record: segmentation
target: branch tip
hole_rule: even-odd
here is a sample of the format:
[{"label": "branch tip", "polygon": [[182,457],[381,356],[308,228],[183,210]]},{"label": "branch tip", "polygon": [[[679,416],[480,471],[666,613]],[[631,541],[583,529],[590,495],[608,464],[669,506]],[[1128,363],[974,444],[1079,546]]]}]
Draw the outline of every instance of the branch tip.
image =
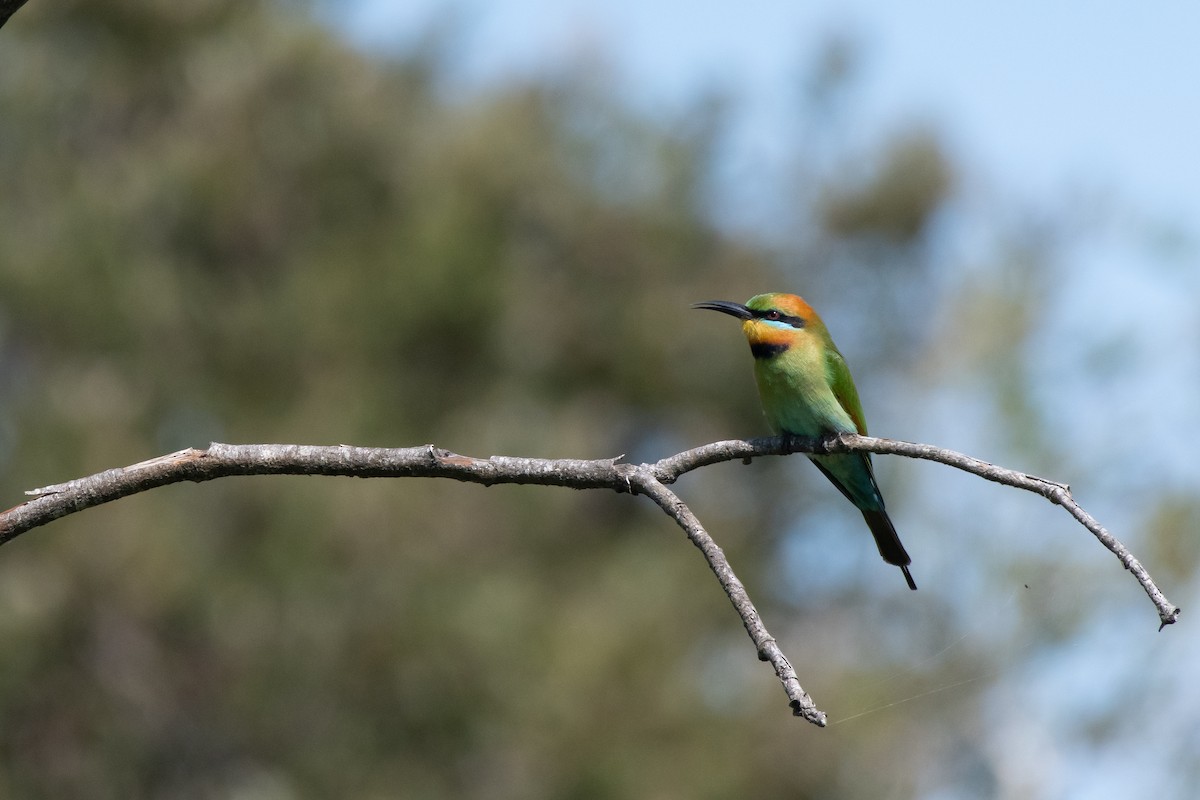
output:
[{"label": "branch tip", "polygon": [[1160,616],[1161,623],[1158,631],[1161,632],[1166,626],[1176,624],[1178,617],[1181,613],[1182,609],[1176,606],[1170,609],[1169,613]]},{"label": "branch tip", "polygon": [[827,727],[827,715],[811,704],[811,699],[807,703],[801,700],[793,700],[789,703],[793,711],[793,716],[802,717],[819,727]]}]

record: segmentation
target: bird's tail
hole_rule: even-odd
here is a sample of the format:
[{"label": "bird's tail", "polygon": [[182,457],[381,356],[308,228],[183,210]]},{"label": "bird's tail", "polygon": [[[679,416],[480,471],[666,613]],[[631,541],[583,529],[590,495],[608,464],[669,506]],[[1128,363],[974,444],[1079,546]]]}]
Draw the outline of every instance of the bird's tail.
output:
[{"label": "bird's tail", "polygon": [[917,587],[908,569],[911,559],[904,547],[886,511],[882,510],[863,510],[862,514],[875,539],[880,554],[886,562],[900,567],[910,589],[916,591]]}]

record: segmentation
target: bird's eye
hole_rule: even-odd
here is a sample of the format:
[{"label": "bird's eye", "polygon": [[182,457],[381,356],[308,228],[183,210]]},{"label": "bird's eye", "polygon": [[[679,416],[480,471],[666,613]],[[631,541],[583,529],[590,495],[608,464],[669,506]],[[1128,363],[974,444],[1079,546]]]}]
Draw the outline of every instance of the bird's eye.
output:
[{"label": "bird's eye", "polygon": [[781,313],[777,310],[770,310],[765,314],[765,319],[775,321],[781,320]]}]

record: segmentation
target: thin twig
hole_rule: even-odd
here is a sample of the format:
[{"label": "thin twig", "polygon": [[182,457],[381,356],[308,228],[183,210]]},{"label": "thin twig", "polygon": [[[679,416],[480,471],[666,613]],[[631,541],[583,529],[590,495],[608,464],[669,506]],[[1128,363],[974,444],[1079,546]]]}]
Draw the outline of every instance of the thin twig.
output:
[{"label": "thin twig", "polygon": [[0,0],[0,27],[2,27],[8,20],[20,7],[24,5],[27,0]]},{"label": "thin twig", "polygon": [[653,466],[661,482],[670,483],[686,472],[710,464],[767,455],[781,455],[798,452],[807,453],[867,452],[928,460],[954,467],[994,482],[1033,492],[1064,508],[1120,560],[1123,566],[1132,573],[1154,605],[1160,618],[1160,628],[1175,622],[1182,610],[1167,599],[1145,568],[1123,543],[1110,533],[1075,501],[1067,484],[1006,468],[954,451],[926,444],[850,434],[821,439],[771,437],[715,442],[662,459]]},{"label": "thin twig", "polygon": [[730,567],[721,548],[717,545],[685,503],[646,469],[636,471],[633,481],[636,489],[649,497],[677,522],[692,542],[702,553],[742,620],[747,632],[757,648],[760,659],[771,663],[788,696],[794,713],[822,727],[826,726],[826,715],[817,708],[808,694],[804,691],[792,666],[762,622],[761,618],[742,584]]},{"label": "thin twig", "polygon": [[1036,493],[1065,509],[1119,559],[1124,567],[1132,573],[1158,611],[1160,622],[1159,630],[1177,620],[1182,610],[1170,602],[1157,586],[1146,569],[1124,544],[1110,533],[1075,501],[1067,484],[1005,468],[956,452],[923,444],[854,435],[843,435],[824,441],[830,452],[866,451],[882,454],[892,454],[936,461],[977,475],[991,481]]},{"label": "thin twig", "polygon": [[793,453],[869,452],[919,458],[943,463],[999,483],[1034,492],[1063,507],[1113,553],[1137,579],[1157,609],[1162,627],[1175,622],[1181,610],[1168,601],[1139,561],[1072,498],[1068,485],[997,466],[957,452],[922,444],[845,434],[824,439],[768,438],[716,442],[676,454],[651,464],[631,465],[615,459],[588,460],[523,458],[498,456],[483,459],[460,455],[429,445],[406,448],[378,448],[260,444],[241,445],[213,444],[204,450],[188,449],[80,479],[28,491],[33,499],[0,513],[0,544],[65,515],[163,485],[185,481],[201,482],[234,475],[277,474],[367,477],[439,477],[489,485],[503,483],[548,485],[584,489],[607,488],[618,492],[646,494],[677,522],[705,557],[746,627],[761,659],[771,662],[796,714],[822,726],[826,716],[814,706],[729,565],[723,553],[689,509],[667,486],[686,472],[719,462]]}]

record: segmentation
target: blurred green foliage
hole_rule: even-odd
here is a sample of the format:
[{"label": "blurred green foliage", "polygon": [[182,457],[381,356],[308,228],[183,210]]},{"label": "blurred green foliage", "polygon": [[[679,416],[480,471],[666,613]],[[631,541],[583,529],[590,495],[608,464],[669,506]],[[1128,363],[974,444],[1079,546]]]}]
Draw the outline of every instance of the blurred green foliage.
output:
[{"label": "blurred green foliage", "polygon": [[[1,34],[0,85],[0,486],[11,503],[22,490],[214,440],[407,445],[431,442],[470,454],[655,458],[706,440],[763,433],[743,348],[730,326],[693,316],[689,302],[801,287],[785,266],[797,256],[721,231],[707,211],[723,107],[705,100],[672,121],[633,112],[603,80],[580,75],[455,98],[436,47],[390,58],[362,54],[312,19],[305,4],[222,0],[68,0],[32,4]],[[261,478],[162,489],[60,521],[4,547],[0,559],[0,796],[62,798],[550,798],[826,796],[845,785],[871,797],[911,784],[913,761],[886,718],[834,739],[793,720],[702,561],[661,513],[633,498],[527,487],[484,488],[441,482]],[[814,198],[824,257],[807,263],[802,287],[841,286],[832,244],[874,240],[873,292],[920,290],[919,267],[892,274],[881,265],[903,263],[954,182],[934,136],[912,135],[883,143],[878,172]],[[724,465],[681,483],[775,621],[795,612],[796,600],[774,581],[780,540],[796,510],[794,468]],[[869,687],[874,664],[842,670],[873,643],[830,640],[798,664],[803,680]],[[835,603],[807,608],[804,626],[841,625]],[[890,317],[860,322],[881,338],[913,321]],[[852,764],[837,755],[847,739],[858,742]]]}]

